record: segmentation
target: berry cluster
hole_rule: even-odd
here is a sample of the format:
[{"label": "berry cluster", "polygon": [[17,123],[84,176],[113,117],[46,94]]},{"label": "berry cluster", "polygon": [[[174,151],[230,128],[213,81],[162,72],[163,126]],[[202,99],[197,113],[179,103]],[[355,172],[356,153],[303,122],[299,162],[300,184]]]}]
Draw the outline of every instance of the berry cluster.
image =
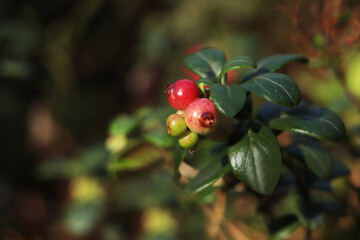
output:
[{"label": "berry cluster", "polygon": [[219,122],[219,114],[213,102],[207,98],[200,98],[200,91],[198,86],[193,81],[186,79],[181,79],[166,87],[167,91],[167,99],[171,106],[178,110],[178,112],[169,116],[166,122],[168,133],[172,136],[179,137],[179,145],[183,148],[192,152],[196,147],[198,143],[199,137],[198,135],[205,135],[207,136],[215,130]]}]

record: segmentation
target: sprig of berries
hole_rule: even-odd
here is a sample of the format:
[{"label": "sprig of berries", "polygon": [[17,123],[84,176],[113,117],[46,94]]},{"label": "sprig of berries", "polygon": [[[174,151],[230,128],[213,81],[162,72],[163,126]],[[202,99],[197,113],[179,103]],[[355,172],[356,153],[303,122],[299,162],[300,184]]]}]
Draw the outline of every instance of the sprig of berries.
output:
[{"label": "sprig of berries", "polygon": [[219,125],[219,114],[214,103],[209,98],[200,98],[200,90],[196,83],[187,79],[181,79],[172,84],[171,84],[166,87],[167,91],[167,98],[171,106],[180,111],[169,116],[166,122],[168,133],[172,136],[179,137],[179,145],[190,152],[194,152],[199,140],[199,135],[209,136]]}]

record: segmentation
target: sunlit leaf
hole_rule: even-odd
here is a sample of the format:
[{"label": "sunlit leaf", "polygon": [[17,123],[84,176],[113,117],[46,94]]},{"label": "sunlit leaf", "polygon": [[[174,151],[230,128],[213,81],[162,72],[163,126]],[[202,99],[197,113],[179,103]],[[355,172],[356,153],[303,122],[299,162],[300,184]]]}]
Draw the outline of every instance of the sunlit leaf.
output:
[{"label": "sunlit leaf", "polygon": [[241,84],[242,87],[248,91],[258,96],[274,103],[289,107],[296,105],[300,102],[301,97],[299,89],[297,85],[294,80],[290,77],[286,75],[277,73],[266,73],[252,78],[248,81]]},{"label": "sunlit leaf", "polygon": [[246,56],[237,56],[228,60],[225,64],[218,78],[220,79],[223,75],[232,70],[244,68],[256,68],[256,63],[250,58]]},{"label": "sunlit leaf", "polygon": [[286,111],[278,118],[274,119],[270,121],[269,126],[274,129],[280,130],[291,131],[310,136],[316,138],[324,140],[334,141],[338,141],[342,139],[345,135],[345,127],[343,122],[339,116],[330,110],[324,108],[312,106],[310,107],[300,107],[292,109]]}]

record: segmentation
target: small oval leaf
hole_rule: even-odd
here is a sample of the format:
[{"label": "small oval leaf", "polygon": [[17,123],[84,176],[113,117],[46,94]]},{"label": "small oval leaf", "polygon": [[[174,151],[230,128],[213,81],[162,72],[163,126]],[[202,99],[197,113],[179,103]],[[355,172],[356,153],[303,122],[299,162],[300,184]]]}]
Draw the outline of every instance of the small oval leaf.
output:
[{"label": "small oval leaf", "polygon": [[260,125],[256,125],[249,129],[246,135],[238,142],[228,148],[228,155],[233,172],[238,179],[246,184],[255,191],[262,194],[271,194],[274,190],[279,180],[281,168],[281,157],[279,144],[276,138],[269,128]]},{"label": "small oval leaf", "polygon": [[322,179],[329,177],[331,175],[332,167],[332,161],[329,153],[324,148],[317,144],[313,143],[311,145],[309,144],[298,144],[287,147],[286,149],[301,159],[304,160],[306,165],[314,172],[316,176]]},{"label": "small oval leaf", "polygon": [[225,53],[221,50],[216,48],[203,48],[196,52],[188,55],[183,59],[183,64],[190,70],[196,74],[203,78],[217,78],[221,72],[222,68],[226,61]]},{"label": "small oval leaf", "polygon": [[232,70],[244,68],[256,68],[256,64],[250,57],[244,56],[237,56],[228,60],[225,64],[220,74],[219,79],[226,73]]},{"label": "small oval leaf", "polygon": [[201,170],[199,172],[190,182],[186,187],[186,191],[190,194],[194,194],[203,190],[209,187],[214,183],[220,178],[231,171],[231,167],[227,159],[228,158],[222,158],[220,161],[216,160],[212,162],[204,168]]},{"label": "small oval leaf", "polygon": [[306,107],[297,107],[286,111],[278,118],[274,119],[269,122],[269,126],[274,129],[281,130],[296,132],[302,134],[316,138],[324,140],[335,141],[340,141],[345,135],[345,127],[343,122],[339,116],[335,113],[330,110],[324,108],[312,106],[308,106]]},{"label": "small oval leaf", "polygon": [[220,112],[221,112],[225,115],[231,117],[235,116],[243,107],[245,103],[246,99],[246,93],[242,87],[236,84],[232,85],[227,85],[213,84],[210,88],[210,95],[214,103]]},{"label": "small oval leaf", "polygon": [[274,72],[279,69],[286,64],[292,61],[297,61],[305,63],[309,62],[308,61],[308,59],[304,56],[296,54],[279,54],[275,55],[272,55],[261,59],[257,61],[257,67],[259,68],[263,68],[267,69],[272,72]]},{"label": "small oval leaf", "polygon": [[266,74],[259,75],[253,78],[248,81],[241,84],[241,86],[250,92],[269,101],[285,106],[290,107],[296,105],[300,102],[301,97],[299,89],[297,85],[294,80],[290,77],[286,75],[277,73],[264,73]]}]

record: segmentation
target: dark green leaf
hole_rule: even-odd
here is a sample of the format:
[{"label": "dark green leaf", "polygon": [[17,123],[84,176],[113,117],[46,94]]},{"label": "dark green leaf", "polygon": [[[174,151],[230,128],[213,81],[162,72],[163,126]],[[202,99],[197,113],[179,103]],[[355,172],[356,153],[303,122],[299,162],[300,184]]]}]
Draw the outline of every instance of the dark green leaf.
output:
[{"label": "dark green leaf", "polygon": [[203,78],[216,78],[220,75],[223,66],[226,60],[225,54],[222,50],[215,48],[205,48],[184,57],[183,63],[187,68],[196,74]]},{"label": "dark green leaf", "polygon": [[219,79],[226,73],[232,70],[244,68],[256,68],[256,63],[250,58],[246,56],[238,56],[232,58],[226,62],[220,74]]},{"label": "dark green leaf", "polygon": [[274,55],[263,58],[257,61],[257,68],[263,68],[267,69],[272,72],[274,72],[289,62],[293,61],[297,61],[305,63],[309,62],[307,58],[301,55],[295,54],[277,54],[279,55]]},{"label": "dark green leaf", "polygon": [[251,79],[252,78],[262,74],[269,73],[270,71],[266,69],[260,68],[262,69],[246,69],[243,73],[239,78],[238,82],[245,82]]},{"label": "dark green leaf", "polygon": [[317,107],[311,106],[313,107],[299,107],[291,109],[286,111],[278,118],[274,119],[270,121],[269,126],[274,129],[280,130],[291,131],[299,133],[323,140],[338,141],[342,139],[345,135],[345,127],[343,122],[339,116],[333,112],[329,110],[324,108]]},{"label": "dark green leaf", "polygon": [[290,77],[286,75],[277,73],[264,73],[266,74],[259,75],[253,78],[248,81],[241,84],[241,86],[250,92],[269,101],[282,105],[290,107],[299,103],[301,98],[300,92],[298,87],[294,80]]},{"label": "dark green leaf", "polygon": [[299,144],[293,145],[287,148],[290,152],[294,152],[295,151],[310,169],[314,172],[317,177],[322,178],[326,178],[330,176],[332,168],[332,161],[329,153],[323,148],[319,145],[312,143],[311,145]]},{"label": "dark green leaf", "polygon": [[270,120],[279,116],[282,111],[289,109],[285,107],[271,102],[265,102],[260,108],[257,114],[258,119],[262,121],[264,123],[268,123]]},{"label": "dark green leaf", "polygon": [[263,126],[252,126],[252,128],[248,130],[248,133],[238,142],[228,148],[228,154],[233,171],[233,172],[238,179],[248,185],[250,188],[259,193],[266,194],[270,194],[274,191],[279,179],[281,168],[281,157],[279,145],[276,138],[269,128]]},{"label": "dark green leaf", "polygon": [[174,173],[177,177],[179,174],[179,167],[181,163],[184,159],[187,153],[187,150],[184,149],[179,146],[179,144],[177,144],[175,149],[174,156]]},{"label": "dark green leaf", "polygon": [[222,177],[226,174],[231,171],[231,167],[227,159],[223,158],[224,159],[214,161],[209,164],[205,168],[201,169],[194,179],[192,179],[188,185],[186,187],[186,191],[191,194],[193,194],[201,191],[212,185],[214,183],[221,177]]},{"label": "dark green leaf", "polygon": [[236,84],[231,85],[227,85],[213,84],[210,89],[210,95],[214,103],[219,110],[221,112],[225,115],[231,117],[235,116],[243,107],[245,103],[246,99],[246,93],[241,86],[240,86]]}]

